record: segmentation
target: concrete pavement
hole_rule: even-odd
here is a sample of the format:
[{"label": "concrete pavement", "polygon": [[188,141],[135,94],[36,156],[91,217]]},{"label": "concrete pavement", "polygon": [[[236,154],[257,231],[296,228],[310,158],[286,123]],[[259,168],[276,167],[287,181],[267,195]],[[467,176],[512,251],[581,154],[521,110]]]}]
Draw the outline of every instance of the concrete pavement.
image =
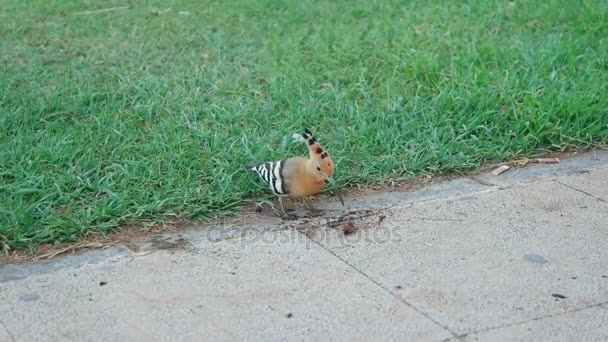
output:
[{"label": "concrete pavement", "polygon": [[135,251],[120,246],[62,257],[45,262],[0,266],[0,341],[191,341],[216,340],[335,340],[488,341],[608,341],[608,152],[585,153],[552,165],[533,165],[496,176],[485,173],[428,186],[413,192],[390,192],[347,199],[346,210],[335,203],[328,203],[324,215],[285,222],[254,217],[242,224],[197,227],[174,234],[152,237]]}]

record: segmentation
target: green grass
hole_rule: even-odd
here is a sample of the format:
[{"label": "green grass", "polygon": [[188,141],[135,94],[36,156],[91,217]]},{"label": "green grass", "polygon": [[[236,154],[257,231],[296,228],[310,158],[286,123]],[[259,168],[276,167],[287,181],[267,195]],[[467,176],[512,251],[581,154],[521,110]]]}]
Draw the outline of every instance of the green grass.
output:
[{"label": "green grass", "polygon": [[[485,162],[572,146],[581,147],[608,142],[608,2],[595,0],[565,1],[552,0],[386,1],[282,1],[260,0],[220,1],[150,1],[0,0],[0,250],[33,249],[37,244],[72,241],[90,233],[104,233],[120,225],[173,217],[207,219],[238,206],[242,200],[268,194],[254,176],[240,168],[242,162],[279,159],[289,155],[307,155],[303,146],[288,143],[291,133],[307,127],[313,130],[337,163],[336,178],[342,186],[380,182],[387,177],[401,178],[471,169]],[[128,9],[82,15],[76,12],[128,5]]]}]

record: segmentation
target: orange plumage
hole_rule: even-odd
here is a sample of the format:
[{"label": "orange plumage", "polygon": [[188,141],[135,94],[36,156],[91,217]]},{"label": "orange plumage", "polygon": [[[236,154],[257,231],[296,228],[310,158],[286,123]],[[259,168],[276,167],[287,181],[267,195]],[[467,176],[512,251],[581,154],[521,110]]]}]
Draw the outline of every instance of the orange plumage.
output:
[{"label": "orange plumage", "polygon": [[[289,158],[275,162],[269,162],[257,165],[251,164],[246,166],[256,172],[260,177],[270,188],[273,193],[278,196],[284,215],[285,211],[282,201],[282,197],[306,197],[318,194],[323,188],[326,180],[335,188],[335,181],[333,180],[334,164],[327,152],[322,147],[310,131],[307,129],[300,135],[294,133],[294,137],[306,143],[309,151],[309,159],[298,157]],[[344,204],[342,198],[340,197],[342,204]]]}]

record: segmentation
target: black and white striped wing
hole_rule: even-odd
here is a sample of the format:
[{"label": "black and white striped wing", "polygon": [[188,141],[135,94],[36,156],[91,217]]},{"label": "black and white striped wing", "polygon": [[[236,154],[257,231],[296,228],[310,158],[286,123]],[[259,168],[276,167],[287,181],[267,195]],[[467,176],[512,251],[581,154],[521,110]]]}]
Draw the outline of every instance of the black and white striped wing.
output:
[{"label": "black and white striped wing", "polygon": [[269,162],[252,167],[251,170],[255,171],[259,176],[270,188],[272,192],[276,195],[286,195],[286,190],[284,182],[284,177],[282,173],[284,164],[283,160],[275,162]]}]

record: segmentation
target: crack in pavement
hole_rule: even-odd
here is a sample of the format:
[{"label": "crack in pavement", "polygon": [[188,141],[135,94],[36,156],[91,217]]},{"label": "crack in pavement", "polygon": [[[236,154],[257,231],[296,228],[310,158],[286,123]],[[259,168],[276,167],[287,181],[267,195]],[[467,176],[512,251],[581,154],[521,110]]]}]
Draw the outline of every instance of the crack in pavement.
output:
[{"label": "crack in pavement", "polygon": [[431,321],[436,325],[443,329],[452,335],[454,337],[447,340],[455,338],[460,338],[461,336],[431,317],[430,315],[422,311],[387,288],[364,272],[359,269],[342,258],[332,251],[326,248],[318,242],[301,232],[298,232],[315,244],[324,250],[328,252],[336,258],[351,268],[382,289],[387,292],[396,299]]},{"label": "crack in pavement", "polygon": [[558,317],[592,308],[600,307],[608,305],[608,301],[606,301],[582,307],[573,309],[561,312],[540,316],[525,320],[488,328],[473,331],[457,336],[440,341],[442,342],[455,341],[460,340],[470,335],[488,332],[504,328],[521,325],[528,323],[550,318]]},{"label": "crack in pavement", "polygon": [[562,185],[566,187],[581,193],[591,197],[599,201],[604,203],[608,203],[608,201],[607,201],[602,198],[596,196],[583,190],[569,184],[563,182],[559,180],[556,180],[557,183]]}]

